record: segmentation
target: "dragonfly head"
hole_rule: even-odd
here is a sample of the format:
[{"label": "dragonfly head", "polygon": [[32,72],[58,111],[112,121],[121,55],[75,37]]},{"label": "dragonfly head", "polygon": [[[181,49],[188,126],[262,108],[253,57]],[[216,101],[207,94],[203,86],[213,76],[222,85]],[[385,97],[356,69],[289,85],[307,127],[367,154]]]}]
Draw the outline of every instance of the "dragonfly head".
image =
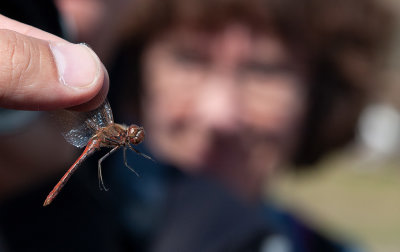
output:
[{"label": "dragonfly head", "polygon": [[144,139],[145,135],[144,128],[136,125],[130,125],[127,130],[129,142],[132,144],[136,144],[134,145],[141,143]]}]

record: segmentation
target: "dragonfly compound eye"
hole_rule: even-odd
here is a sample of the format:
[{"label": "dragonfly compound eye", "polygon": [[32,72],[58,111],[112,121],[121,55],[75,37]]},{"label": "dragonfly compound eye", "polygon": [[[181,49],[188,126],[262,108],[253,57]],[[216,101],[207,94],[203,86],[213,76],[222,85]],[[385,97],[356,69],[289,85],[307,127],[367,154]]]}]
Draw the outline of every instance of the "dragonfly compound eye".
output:
[{"label": "dragonfly compound eye", "polygon": [[144,140],[145,132],[144,134],[144,129],[135,125],[131,125],[128,130],[129,137],[132,144],[138,144]]}]

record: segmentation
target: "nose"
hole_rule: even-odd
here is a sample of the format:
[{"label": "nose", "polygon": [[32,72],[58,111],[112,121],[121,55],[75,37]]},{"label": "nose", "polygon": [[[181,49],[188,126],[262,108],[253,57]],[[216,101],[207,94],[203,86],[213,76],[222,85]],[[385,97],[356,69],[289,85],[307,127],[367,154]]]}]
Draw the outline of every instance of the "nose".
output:
[{"label": "nose", "polygon": [[219,74],[215,74],[206,79],[200,92],[197,98],[196,104],[197,106],[196,113],[198,121],[205,127],[220,131],[227,133],[235,131],[237,128],[237,121],[239,110],[238,91],[236,90],[234,78],[228,74],[221,73]]}]

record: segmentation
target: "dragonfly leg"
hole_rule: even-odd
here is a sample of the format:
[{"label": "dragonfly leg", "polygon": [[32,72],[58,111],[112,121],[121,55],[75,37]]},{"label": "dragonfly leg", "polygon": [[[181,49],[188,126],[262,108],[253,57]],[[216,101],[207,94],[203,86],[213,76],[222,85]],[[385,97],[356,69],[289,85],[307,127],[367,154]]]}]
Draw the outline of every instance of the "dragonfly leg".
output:
[{"label": "dragonfly leg", "polygon": [[133,146],[129,145],[129,148],[133,151],[139,155],[140,155],[156,163],[156,161],[149,156],[132,147]]},{"label": "dragonfly leg", "polygon": [[106,158],[111,154],[120,148],[120,146],[117,146],[115,147],[101,158],[98,161],[98,174],[99,184],[100,190],[104,190],[107,191],[109,190],[105,187],[102,175],[101,166],[101,164],[104,160]]},{"label": "dragonfly leg", "polygon": [[131,170],[133,172],[139,177],[139,175],[132,167],[128,165],[126,155],[126,147],[124,147],[123,152],[124,162],[125,166]]}]

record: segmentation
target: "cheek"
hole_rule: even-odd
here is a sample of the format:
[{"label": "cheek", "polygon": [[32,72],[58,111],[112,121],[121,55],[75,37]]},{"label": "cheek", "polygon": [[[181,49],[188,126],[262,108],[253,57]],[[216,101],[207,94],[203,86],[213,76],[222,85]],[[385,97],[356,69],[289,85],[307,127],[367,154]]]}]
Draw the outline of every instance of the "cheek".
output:
[{"label": "cheek", "polygon": [[244,108],[243,119],[249,124],[259,129],[271,129],[281,131],[293,130],[298,127],[304,115],[306,100],[306,94],[304,86],[298,81],[292,80],[278,80],[271,80],[267,83],[256,83],[248,85],[248,90],[243,94],[248,96],[246,99],[247,101]]}]

